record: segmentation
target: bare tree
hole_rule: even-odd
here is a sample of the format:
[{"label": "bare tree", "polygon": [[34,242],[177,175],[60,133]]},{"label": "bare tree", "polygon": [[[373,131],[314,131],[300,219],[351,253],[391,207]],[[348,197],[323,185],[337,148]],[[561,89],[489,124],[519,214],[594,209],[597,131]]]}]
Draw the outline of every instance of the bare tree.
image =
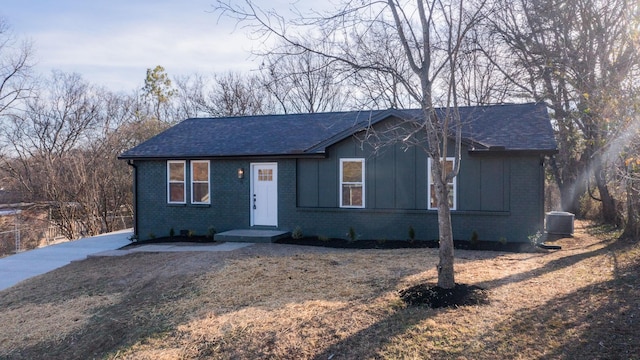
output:
[{"label": "bare tree", "polygon": [[[335,12],[328,14],[303,15],[289,21],[280,14],[264,10],[247,0],[242,6],[229,2],[218,2],[218,10],[241,21],[246,21],[266,43],[272,36],[299,52],[310,52],[339,63],[355,72],[368,71],[388,75],[395,79],[422,109],[423,116],[416,127],[410,128],[408,134],[390,139],[400,143],[406,139],[426,137],[427,143],[425,150],[432,159],[432,169],[437,201],[440,247],[440,260],[438,266],[438,286],[445,288],[454,288],[454,260],[448,182],[457,175],[460,162],[461,129],[457,112],[457,70],[460,59],[458,55],[462,40],[478,20],[486,1],[454,1],[434,0],[426,2],[418,1],[413,4],[392,0],[372,2],[344,1]],[[407,73],[405,68],[398,68],[396,63],[386,61],[385,54],[379,53],[379,46],[368,41],[368,33],[375,25],[388,28],[389,40],[403,50],[404,62],[411,71]],[[451,138],[455,139],[455,166],[451,168],[445,167],[448,143]],[[434,99],[451,109],[440,118],[434,107]],[[436,93],[437,85],[443,85],[442,90]],[[310,41],[309,36],[316,36]]]},{"label": "bare tree", "polygon": [[14,36],[10,29],[9,25],[4,18],[0,17],[0,116],[17,101],[19,101],[29,96],[32,88],[30,77],[32,54],[31,44],[27,41],[21,42]]},{"label": "bare tree", "polygon": [[339,67],[334,66],[335,62],[316,53],[308,51],[297,53],[295,49],[287,50],[287,43],[281,47],[286,51],[274,52],[269,52],[264,56],[262,70],[264,75],[263,80],[265,88],[277,101],[284,113],[310,113],[343,110],[350,96],[347,86],[343,86]]},{"label": "bare tree", "polygon": [[368,54],[381,56],[381,60],[403,76],[397,76],[392,73],[375,69],[364,69],[351,73],[347,80],[351,85],[356,104],[362,108],[378,109],[419,107],[419,103],[409,93],[406,89],[406,85],[402,83],[401,79],[414,79],[413,87],[420,86],[415,80],[404,50],[395,37],[396,28],[384,22],[372,23],[370,30],[364,34],[363,42],[372,48]]},{"label": "bare tree", "polygon": [[579,199],[589,187],[585,179],[593,178],[597,187],[604,220],[611,223],[619,223],[615,200],[610,191],[608,183],[611,179],[610,166],[607,162],[607,143],[615,132],[616,124],[615,109],[616,97],[625,95],[620,86],[625,83],[638,67],[640,62],[637,20],[640,14],[640,7],[636,1],[620,0],[545,0],[539,1],[517,0],[499,0],[498,12],[489,17],[495,42],[504,42],[509,46],[508,54],[494,61],[508,78],[524,92],[538,101],[545,101],[552,110],[558,135],[560,153],[556,165],[552,162],[555,177],[561,192],[563,209],[580,213]]},{"label": "bare tree", "polygon": [[269,98],[265,94],[264,88],[259,78],[255,76],[248,76],[244,77],[237,73],[229,72],[225,74],[216,74],[214,77],[214,88],[210,94],[211,108],[212,112],[217,116],[226,116],[249,115],[262,114],[269,111]]},{"label": "bare tree", "polygon": [[484,105],[508,102],[512,99],[520,98],[517,89],[492,61],[492,59],[497,58],[506,48],[504,44],[491,41],[488,31],[482,27],[474,27],[469,33],[469,37],[464,40],[461,46],[459,68],[458,67],[459,77],[457,92],[462,104],[469,106],[476,105]]},{"label": "bare tree", "polygon": [[622,237],[637,240],[640,236],[640,99],[640,83],[636,79],[640,79],[640,71],[632,77],[633,81],[626,81],[621,86],[622,94],[617,94],[613,109],[615,113],[615,133],[607,141],[606,146],[607,150],[606,155],[608,163],[612,164],[613,180],[610,184],[613,189],[617,189],[618,200],[625,205],[619,207],[620,215],[624,220],[624,232]]},{"label": "bare tree", "polygon": [[229,72],[221,74],[215,74],[210,78],[198,74],[180,78],[176,80],[178,90],[176,96],[176,115],[183,117],[209,116],[213,117],[226,116],[236,116],[262,114],[271,112],[275,109],[270,97],[262,81],[258,76],[244,75],[233,72]]},{"label": "bare tree", "polygon": [[82,235],[93,235],[114,229],[114,225],[122,213],[130,213],[131,195],[130,170],[125,163],[116,160],[117,155],[129,147],[131,134],[123,132],[125,125],[135,122],[135,99],[113,94],[85,83],[79,75],[54,72],[50,80],[42,84],[42,88],[33,98],[27,99],[21,109],[13,111],[8,117],[8,125],[0,130],[12,149],[0,161],[0,166],[9,176],[13,188],[19,190],[27,201],[35,202],[52,208],[54,221],[68,239],[75,239]]},{"label": "bare tree", "polygon": [[208,86],[207,80],[200,74],[194,74],[177,77],[173,80],[176,86],[175,107],[176,116],[182,119],[206,116],[211,116],[209,110],[210,106],[207,97],[205,96],[205,92]]}]

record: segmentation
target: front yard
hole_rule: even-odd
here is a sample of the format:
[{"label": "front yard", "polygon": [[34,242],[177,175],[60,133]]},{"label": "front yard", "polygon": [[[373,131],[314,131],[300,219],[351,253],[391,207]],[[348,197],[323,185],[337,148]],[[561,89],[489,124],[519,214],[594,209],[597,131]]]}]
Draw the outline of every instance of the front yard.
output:
[{"label": "front yard", "polygon": [[229,253],[139,253],[120,257],[87,259],[29,280],[0,293],[0,359],[83,359],[88,358],[129,359],[279,358],[284,359],[442,358],[465,359],[607,358],[640,359],[640,244],[613,240],[616,234],[578,221],[575,237],[557,241],[563,250],[522,253],[458,250],[456,254],[457,282],[488,288],[490,305],[437,309],[405,306],[398,296],[398,290],[420,283],[436,281],[437,249],[361,250],[310,248],[285,245],[256,245]]}]

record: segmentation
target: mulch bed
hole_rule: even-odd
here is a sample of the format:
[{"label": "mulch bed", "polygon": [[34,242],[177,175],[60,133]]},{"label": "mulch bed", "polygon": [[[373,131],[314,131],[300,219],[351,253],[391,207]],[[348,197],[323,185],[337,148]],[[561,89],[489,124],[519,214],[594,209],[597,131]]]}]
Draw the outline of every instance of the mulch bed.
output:
[{"label": "mulch bed", "polygon": [[[325,247],[332,248],[357,249],[394,249],[417,248],[439,248],[438,241],[434,240],[361,240],[351,241],[344,239],[337,238],[321,239],[317,237],[306,237],[299,239],[294,239],[290,237],[282,239],[276,241],[276,243],[283,244]],[[522,252],[535,252],[536,248],[529,243],[503,243],[492,241],[474,241],[454,240],[454,245],[455,249],[468,250],[491,251],[501,251],[521,253]],[[183,242],[202,243],[213,243],[217,242],[210,237],[198,235],[193,236],[178,235],[171,237],[162,237],[139,241],[135,241],[124,247],[136,246],[149,244]]]},{"label": "mulch bed", "polygon": [[[415,248],[439,248],[438,240],[416,240],[412,241],[408,240],[361,240],[351,241],[337,238],[323,239],[322,240],[315,237],[306,237],[299,239],[287,238],[276,241],[276,243],[337,248],[356,249],[392,249]],[[535,252],[536,248],[529,243],[502,243],[490,241],[462,241],[454,240],[454,247],[457,249],[471,250],[492,251],[523,252]]]},{"label": "mulch bed", "polygon": [[402,301],[411,306],[427,306],[433,308],[454,307],[476,305],[485,305],[489,304],[488,291],[475,285],[458,284],[452,289],[445,289],[433,284],[423,283],[399,291],[399,295]]}]

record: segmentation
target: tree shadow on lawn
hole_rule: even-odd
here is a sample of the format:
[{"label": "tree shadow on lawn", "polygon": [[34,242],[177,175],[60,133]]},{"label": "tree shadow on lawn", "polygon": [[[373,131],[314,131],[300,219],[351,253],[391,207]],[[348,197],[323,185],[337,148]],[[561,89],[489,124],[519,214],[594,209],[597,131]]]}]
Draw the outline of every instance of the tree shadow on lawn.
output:
[{"label": "tree shadow on lawn", "polygon": [[[543,268],[487,282],[489,289],[511,282],[520,282],[574,265],[583,260],[608,253],[614,258],[614,279],[583,287],[572,293],[549,301],[531,309],[520,312],[508,320],[494,325],[488,331],[454,346],[448,346],[444,349],[429,347],[429,358],[463,358],[484,359],[503,358],[518,354],[528,357],[546,359],[566,358],[571,359],[609,359],[613,358],[640,359],[640,258],[630,266],[623,267],[617,266],[616,253],[632,247],[635,243],[618,240],[602,248],[585,253],[565,257],[550,262]],[[408,307],[396,311],[388,317],[329,347],[313,359],[348,358],[376,358],[380,356],[379,352],[395,338],[438,312],[427,307]],[[416,357],[416,353],[404,354]]]},{"label": "tree shadow on lawn", "polygon": [[479,353],[470,353],[468,348],[460,353],[433,354],[436,359],[439,355],[450,357],[463,356],[469,358],[490,358],[494,352],[501,353],[524,354],[525,357],[544,359],[640,359],[640,262],[636,260],[633,266],[623,269],[617,269],[614,279],[581,288],[574,292],[521,312],[508,320],[497,324],[475,341],[484,343]]},{"label": "tree shadow on lawn", "polygon": [[[483,287],[491,289],[507,284],[515,282],[521,282],[542,276],[548,273],[570,267],[582,261],[608,253],[610,254],[614,251],[621,250],[632,246],[632,243],[622,240],[604,240],[589,245],[588,247],[592,247],[605,243],[604,247],[589,251],[560,257],[545,263],[542,267],[537,268],[521,273],[512,274],[505,277],[488,281],[484,281],[478,284]],[[557,250],[551,250],[546,253],[554,252]],[[558,250],[561,255],[564,250]],[[547,254],[541,253],[542,257]]]},{"label": "tree shadow on lawn", "polygon": [[[225,259],[236,259],[248,256],[260,257],[260,261],[267,261],[270,255],[254,255],[251,249],[245,249],[246,253],[233,255],[208,253],[193,255],[209,259],[202,264],[175,275],[165,269],[185,265],[180,262],[182,254],[132,254],[117,258],[93,258],[72,264],[45,275],[32,282],[28,281],[21,285],[24,289],[15,289],[18,297],[11,299],[0,297],[0,303],[9,302],[18,307],[30,304],[41,306],[53,305],[63,307],[65,302],[83,297],[106,296],[117,294],[116,301],[106,306],[89,308],[90,313],[86,322],[74,330],[53,339],[13,349],[0,348],[0,359],[28,359],[37,358],[45,354],[48,359],[73,359],[100,358],[116,351],[175,330],[178,325],[193,321],[193,313],[180,313],[173,310],[172,305],[175,301],[198,295],[204,290],[193,280],[213,267],[224,267]],[[394,275],[368,285],[371,298],[376,298],[394,288],[400,279],[424,270],[401,266],[384,270]],[[136,264],[131,273],[117,267],[122,259]],[[382,322],[378,326],[387,327],[396,322],[403,316],[401,312]],[[73,281],[52,284],[51,279],[73,277]],[[304,272],[291,268],[292,274],[281,274],[290,279],[293,274],[304,277]],[[320,295],[303,295],[308,300],[324,300]],[[88,273],[88,269],[103,268],[104,272]],[[326,260],[329,266],[341,266],[342,264]],[[43,286],[48,279],[49,288]],[[216,316],[225,313],[216,311]],[[241,307],[255,305],[250,303]]]},{"label": "tree shadow on lawn", "polygon": [[[73,281],[51,284],[49,288],[40,281],[21,283],[25,290],[15,289],[16,293],[29,294],[10,305],[21,306],[28,304],[44,306],[48,304],[61,306],[65,302],[85,296],[90,297],[120,294],[118,301],[110,305],[91,309],[91,314],[87,322],[77,329],[54,340],[40,342],[34,345],[15,349],[0,348],[0,359],[30,359],[46,357],[48,359],[74,359],[99,358],[120,347],[134,343],[141,339],[165,332],[170,328],[175,320],[183,321],[178,314],[154,310],[164,307],[185,296],[189,296],[194,290],[193,275],[187,272],[174,276],[164,276],[161,269],[157,274],[131,274],[130,278],[110,266],[113,258],[91,258],[80,262],[76,262],[39,277],[43,279],[55,279],[56,274],[75,274]],[[104,267],[105,271],[98,274],[75,273],[74,269],[85,269],[84,262],[96,262]],[[130,262],[155,262],[154,254],[131,254],[126,256]],[[108,274],[111,270],[119,275],[115,276]],[[167,255],[162,253],[162,260],[167,260]],[[0,296],[1,303],[7,301]]]},{"label": "tree shadow on lawn", "polygon": [[[107,273],[87,276],[70,288],[60,287],[61,294],[52,296],[79,295],[87,293],[98,294],[123,293],[117,303],[93,311],[87,324],[65,336],[61,340],[39,343],[33,346],[17,349],[10,353],[0,353],[0,357],[10,359],[23,359],[36,358],[45,354],[52,359],[65,359],[101,357],[116,350],[159,335],[173,329],[179,324],[187,321],[186,315],[162,311],[154,313],[152,309],[167,307],[175,300],[193,295],[200,290],[193,280],[194,275],[201,274],[204,268],[210,266],[223,266],[224,260],[200,265],[179,275],[168,278],[162,276],[162,269],[136,281],[129,281],[121,275],[102,283],[102,288],[95,284]],[[411,307],[395,310],[388,316],[343,340],[333,344],[315,358],[326,359],[335,354],[358,354],[357,358],[371,358],[393,338],[434,314],[433,310],[425,307]],[[491,288],[502,285],[506,282],[523,281],[565,267],[571,266],[582,260],[608,252],[616,244],[610,244],[603,248],[551,261],[543,268],[485,283]],[[572,305],[572,303],[589,296],[589,289],[584,289],[571,296],[553,301],[523,315],[530,319],[552,319],[553,315]],[[164,267],[181,266],[179,254],[175,256],[176,261],[166,261],[175,257],[165,254],[131,254],[128,261],[145,262],[149,265],[161,261]],[[497,347],[510,340],[507,335],[531,325],[524,320],[520,323],[512,322],[500,325],[513,329],[505,333],[504,338],[484,340]],[[24,300],[42,304],[47,302],[48,293],[42,289]],[[611,314],[615,316],[615,302],[594,311],[599,315]],[[393,288],[395,283],[385,283],[371,293],[377,297]],[[91,259],[99,262],[105,270],[114,265],[109,258]],[[639,299],[638,286],[623,290]],[[603,283],[600,293],[606,291],[613,284]],[[397,273],[403,277],[410,274],[400,268]],[[619,314],[616,321],[624,322],[623,316]],[[143,273],[148,268],[142,267],[137,270]],[[573,350],[578,354],[580,349],[576,346]],[[584,321],[591,319],[584,315]],[[217,256],[206,253],[207,257]]]},{"label": "tree shadow on lawn", "polygon": [[379,350],[384,348],[393,338],[404,333],[411,328],[434,315],[434,311],[427,307],[408,307],[406,308],[398,309],[389,316],[354,334],[346,338],[331,345],[320,353],[313,356],[313,359],[322,360],[330,359],[334,358],[339,359],[368,359],[377,358]]}]

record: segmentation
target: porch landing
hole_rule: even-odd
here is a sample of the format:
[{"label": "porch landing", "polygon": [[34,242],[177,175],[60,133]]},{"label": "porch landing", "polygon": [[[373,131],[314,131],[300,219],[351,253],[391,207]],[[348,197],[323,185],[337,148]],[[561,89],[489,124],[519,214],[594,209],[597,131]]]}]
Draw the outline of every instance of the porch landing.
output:
[{"label": "porch landing", "polygon": [[274,230],[252,229],[238,229],[222,232],[214,235],[214,241],[239,242],[243,242],[264,243],[273,242],[280,239],[289,237],[291,233],[286,231]]}]

